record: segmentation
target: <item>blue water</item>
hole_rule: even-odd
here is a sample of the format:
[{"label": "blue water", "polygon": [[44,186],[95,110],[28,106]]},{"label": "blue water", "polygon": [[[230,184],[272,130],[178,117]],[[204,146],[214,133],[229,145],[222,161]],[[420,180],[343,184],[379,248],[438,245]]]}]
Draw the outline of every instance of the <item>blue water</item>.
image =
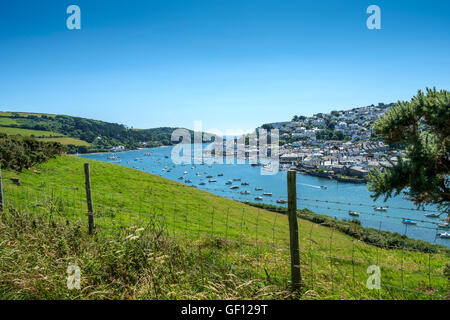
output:
[{"label": "blue water", "polygon": [[[430,218],[425,216],[426,212],[415,210],[416,208],[412,203],[398,196],[385,202],[381,199],[374,202],[365,184],[359,184],[341,183],[327,179],[297,174],[297,207],[310,209],[315,212],[342,219],[352,219],[347,210],[360,212],[359,220],[363,226],[405,234],[409,237],[443,245],[450,246],[450,240],[437,237],[437,233],[444,230],[437,230],[437,224],[441,222],[438,218]],[[137,169],[190,185],[194,185],[198,188],[228,198],[241,201],[259,202],[276,205],[287,206],[283,204],[277,204],[276,200],[287,200],[286,171],[280,171],[274,175],[261,175],[261,167],[253,167],[249,164],[222,164],[202,165],[198,164],[174,165],[171,159],[171,153],[172,147],[163,147],[138,150],[118,153],[120,160],[117,164]],[[115,162],[106,158],[114,154],[109,153],[99,154],[82,155],[87,158],[109,162]],[[242,181],[233,181],[232,185],[238,185],[240,189],[232,190],[225,182],[239,177]],[[402,223],[402,218],[408,218],[417,221],[417,225],[406,225]],[[373,206],[389,206],[386,212],[375,211]],[[208,182],[208,175],[213,176],[218,182]],[[262,192],[270,192],[273,196],[264,196]],[[248,190],[250,194],[239,194],[244,190]],[[255,196],[261,196],[264,200],[255,200]],[[240,182],[248,182],[249,186],[243,186]],[[256,191],[255,187],[263,188],[263,191]],[[192,181],[192,183],[185,182],[186,178]],[[433,211],[433,206],[425,209]],[[145,153],[151,153],[151,156],[144,156]],[[205,181],[204,186],[198,184]],[[319,187],[326,185],[326,189]],[[169,168],[172,172],[166,172]],[[195,173],[201,173],[200,177]],[[183,180],[177,179],[183,176]]]}]

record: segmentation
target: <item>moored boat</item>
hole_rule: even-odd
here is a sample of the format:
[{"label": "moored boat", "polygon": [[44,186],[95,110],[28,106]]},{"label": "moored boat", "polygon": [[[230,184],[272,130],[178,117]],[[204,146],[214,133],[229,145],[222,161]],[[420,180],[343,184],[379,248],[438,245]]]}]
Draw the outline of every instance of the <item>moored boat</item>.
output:
[{"label": "moored boat", "polygon": [[360,213],[358,212],[349,210],[349,212],[348,210],[349,215],[354,216],[360,216]]},{"label": "moored boat", "polygon": [[414,225],[415,225],[418,223],[414,220],[403,218],[402,221],[403,224]]},{"label": "moored boat", "polygon": [[446,232],[443,232],[443,233],[438,234],[440,238],[446,239],[450,239],[450,233]]},{"label": "moored boat", "polygon": [[437,218],[441,215],[437,213],[429,213],[424,215],[427,217],[432,218]]}]

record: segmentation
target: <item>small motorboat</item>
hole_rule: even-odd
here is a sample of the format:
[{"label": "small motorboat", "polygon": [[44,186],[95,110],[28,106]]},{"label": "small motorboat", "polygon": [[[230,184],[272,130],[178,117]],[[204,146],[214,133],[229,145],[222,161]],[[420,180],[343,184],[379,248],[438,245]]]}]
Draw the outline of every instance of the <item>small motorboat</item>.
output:
[{"label": "small motorboat", "polygon": [[360,215],[360,213],[358,212],[349,210],[348,212],[350,216],[355,216],[359,217]]},{"label": "small motorboat", "polygon": [[403,218],[402,221],[403,224],[411,225],[415,225],[418,223],[414,220],[408,219]]},{"label": "small motorboat", "polygon": [[374,210],[377,211],[383,211],[384,212],[385,210],[386,212],[388,207],[375,207]]},{"label": "small motorboat", "polygon": [[261,191],[264,189],[260,187],[256,187],[255,190],[257,191]]},{"label": "small motorboat", "polygon": [[287,203],[287,200],[279,199],[281,200],[277,200],[276,203],[284,204]]},{"label": "small motorboat", "polygon": [[234,178],[233,181],[241,181],[241,178]]},{"label": "small motorboat", "polygon": [[262,200],[264,199],[260,196],[258,196],[253,199],[257,200]]},{"label": "small motorboat", "polygon": [[440,236],[438,237],[445,239],[450,239],[450,233],[448,232],[444,232],[437,235]]},{"label": "small motorboat", "polygon": [[438,228],[441,229],[448,229],[450,228],[450,224],[447,222],[439,224],[438,223]]},{"label": "small motorboat", "polygon": [[185,183],[192,183],[192,181],[188,179],[187,180],[186,178]]},{"label": "small motorboat", "polygon": [[250,184],[247,182],[242,182],[241,185],[242,185],[246,186]]},{"label": "small motorboat", "polygon": [[184,179],[184,177],[180,177],[177,179],[182,180]]},{"label": "small motorboat", "polygon": [[240,194],[250,194],[250,192],[246,190],[245,191],[241,191]]},{"label": "small motorboat", "polygon": [[199,185],[205,185],[205,182],[200,182]]},{"label": "small motorboat", "polygon": [[212,175],[208,175],[208,176],[205,177],[207,178],[212,178],[213,176]]},{"label": "small motorboat", "polygon": [[229,185],[233,183],[231,182],[233,181],[229,180],[224,184]]},{"label": "small motorboat", "polygon": [[272,196],[272,193],[266,192],[262,194],[265,196]]},{"label": "small motorboat", "polygon": [[236,185],[234,185],[229,188],[231,189],[237,189],[240,187]]},{"label": "small motorboat", "polygon": [[223,173],[219,173],[218,176],[223,176]]},{"label": "small motorboat", "polygon": [[327,186],[321,185],[320,188],[323,189],[327,189]]},{"label": "small motorboat", "polygon": [[212,182],[217,182],[217,180],[215,179],[210,179],[207,181]]},{"label": "small motorboat", "polygon": [[185,170],[183,174],[185,174],[185,175],[189,173],[186,171]]},{"label": "small motorboat", "polygon": [[438,213],[429,213],[424,215],[427,217],[432,218],[437,218],[441,215]]}]

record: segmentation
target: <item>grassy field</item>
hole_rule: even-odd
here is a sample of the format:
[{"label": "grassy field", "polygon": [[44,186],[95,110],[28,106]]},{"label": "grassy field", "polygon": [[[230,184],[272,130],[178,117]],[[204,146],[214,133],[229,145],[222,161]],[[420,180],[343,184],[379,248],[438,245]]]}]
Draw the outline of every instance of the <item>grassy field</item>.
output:
[{"label": "grassy field", "polygon": [[53,141],[51,142],[58,142],[64,145],[86,146],[87,146],[91,145],[88,142],[81,140],[73,138],[67,137],[47,137],[45,138],[38,138],[38,140],[39,140],[47,142]]},{"label": "grassy field", "polygon": [[[6,239],[0,243],[0,298],[48,298],[87,299],[91,298],[210,299],[296,298],[310,299],[448,299],[448,255],[401,250],[388,250],[371,246],[333,229],[301,219],[299,225],[303,289],[296,294],[289,291],[290,266],[288,220],[284,215],[249,206],[160,177],[117,165],[69,156],[62,156],[20,173],[9,171],[3,171],[6,212],[0,226]],[[83,165],[90,162],[96,229],[96,237],[86,236],[87,225]],[[82,291],[69,291],[65,286],[66,269],[69,262],[78,264],[82,271]],[[377,264],[381,270],[381,290],[369,290],[366,286],[368,266]],[[20,178],[20,186],[10,182],[13,177]],[[18,232],[17,228],[22,228],[28,232]],[[149,246],[154,249],[149,251],[143,250]]]},{"label": "grassy field", "polygon": [[9,135],[33,136],[38,137],[61,137],[65,135],[59,133],[48,131],[35,130],[18,128],[8,127],[0,127],[0,132],[5,133]]},{"label": "grassy field", "polygon": [[[9,135],[32,136],[36,137],[39,140],[49,142],[51,141],[58,142],[64,145],[87,146],[91,145],[85,141],[73,138],[67,137],[60,133],[48,131],[35,130],[29,129],[18,128],[8,127],[0,127],[0,132],[5,133]],[[1,121],[4,119],[10,119],[8,118],[0,118],[0,126],[2,125]]]}]

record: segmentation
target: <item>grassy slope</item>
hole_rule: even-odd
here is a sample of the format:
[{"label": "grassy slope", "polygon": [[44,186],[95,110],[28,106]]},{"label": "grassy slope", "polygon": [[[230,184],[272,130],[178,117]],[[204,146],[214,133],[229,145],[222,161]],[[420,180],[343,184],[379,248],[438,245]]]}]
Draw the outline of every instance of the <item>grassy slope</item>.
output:
[{"label": "grassy slope", "polygon": [[[288,227],[286,216],[248,206],[159,177],[117,165],[67,156],[62,156],[22,173],[3,171],[4,178],[20,177],[21,186],[12,185],[7,178],[4,183],[6,203],[24,212],[32,212],[45,217],[63,217],[86,226],[86,209],[84,187],[83,162],[91,163],[91,177],[98,235],[116,237],[118,231],[134,225],[141,226],[155,219],[164,224],[170,236],[189,257],[194,257],[194,266],[186,268],[184,277],[173,285],[173,298],[245,298],[260,297],[262,291],[269,298],[285,297],[279,292],[285,292],[289,276]],[[303,220],[299,220],[302,269],[305,285],[302,298],[444,298],[448,293],[448,280],[443,277],[444,267],[448,259],[446,255],[381,249],[359,242],[337,231]],[[79,296],[70,295],[66,297],[98,297],[94,292],[106,286],[109,293],[101,297],[117,297],[118,292],[127,291],[124,297],[141,298],[169,298],[168,293],[149,295],[142,283],[146,283],[144,275],[131,289],[115,291],[111,288],[111,279],[96,284],[94,273],[84,272],[86,290]],[[72,259],[79,260],[83,268],[90,264],[86,261],[100,260],[100,253],[87,258],[78,257],[75,252],[71,258],[63,259],[48,269],[49,276],[56,274],[62,286],[59,290],[63,293],[66,261]],[[368,290],[365,286],[367,278],[366,269],[370,264],[377,264],[381,267],[383,288],[380,292]],[[24,271],[46,263],[49,258],[45,252],[21,262]],[[233,277],[235,283],[245,284],[243,292],[228,287],[227,277]],[[2,243],[0,261],[6,259],[12,249]],[[19,292],[23,289],[19,281],[8,286],[10,292]],[[18,275],[9,269],[2,274],[11,279]],[[202,271],[200,281],[196,272],[199,267]],[[22,248],[21,252],[31,252],[29,248]],[[251,279],[262,280],[253,283]],[[20,277],[27,276],[25,271]],[[15,240],[20,248],[20,241]]]},{"label": "grassy slope", "polygon": [[[50,131],[35,130],[9,127],[0,127],[0,133],[5,133],[9,135],[31,136],[40,137],[36,139],[43,141],[48,141],[46,142],[53,141],[58,142],[64,145],[68,145],[70,144],[78,146],[89,146],[90,144],[84,141],[77,139],[64,136],[63,134]],[[0,126],[2,125],[1,119],[10,119],[8,118],[0,118]]]},{"label": "grassy slope", "polygon": [[6,127],[0,127],[0,132],[5,133],[9,135],[14,135],[29,136],[33,135],[36,137],[61,137],[65,135],[59,133],[48,131],[37,130],[27,129],[18,128]]}]

